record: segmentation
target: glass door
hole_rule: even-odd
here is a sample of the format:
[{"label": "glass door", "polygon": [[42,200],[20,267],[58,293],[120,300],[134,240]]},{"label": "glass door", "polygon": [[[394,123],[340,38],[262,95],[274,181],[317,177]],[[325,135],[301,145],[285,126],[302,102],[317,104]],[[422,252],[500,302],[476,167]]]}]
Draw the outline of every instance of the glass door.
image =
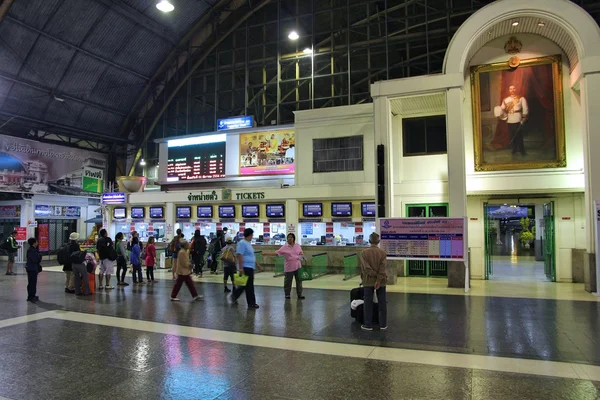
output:
[{"label": "glass door", "polygon": [[[443,277],[447,277],[447,261],[442,261],[410,260],[406,262],[407,276]],[[448,217],[448,203],[443,203],[441,204],[421,204],[407,205],[406,210],[407,217],[416,218],[433,218]]]},{"label": "glass door", "polygon": [[490,219],[489,214],[490,208],[488,203],[484,203],[484,242],[485,240],[484,249],[484,258],[485,280],[488,280],[493,273],[493,240],[492,236],[493,232],[492,227],[493,221]]},{"label": "glass door", "polygon": [[556,270],[555,247],[554,206],[554,202],[544,203],[544,241],[543,245],[544,255],[544,269],[546,277],[552,282],[556,282]]}]

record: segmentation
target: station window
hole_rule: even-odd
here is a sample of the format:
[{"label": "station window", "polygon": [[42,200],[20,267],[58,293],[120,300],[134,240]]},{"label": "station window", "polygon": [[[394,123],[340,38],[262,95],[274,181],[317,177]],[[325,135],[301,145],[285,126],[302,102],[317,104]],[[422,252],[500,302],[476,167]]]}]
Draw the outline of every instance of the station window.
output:
[{"label": "station window", "polygon": [[443,154],[447,153],[446,128],[446,119],[445,115],[432,116],[415,118],[405,118],[402,120],[403,138],[403,149],[404,156],[415,156],[422,155]]},{"label": "station window", "polygon": [[364,168],[364,160],[363,151],[364,141],[362,135],[345,137],[321,139],[313,139],[313,173],[355,171],[362,171]]}]

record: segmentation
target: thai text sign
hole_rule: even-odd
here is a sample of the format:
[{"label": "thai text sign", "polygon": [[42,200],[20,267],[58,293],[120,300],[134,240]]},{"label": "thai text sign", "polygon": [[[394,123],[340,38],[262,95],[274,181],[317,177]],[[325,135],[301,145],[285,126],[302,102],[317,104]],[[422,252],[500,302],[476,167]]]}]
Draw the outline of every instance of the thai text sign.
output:
[{"label": "thai text sign", "polygon": [[465,261],[465,230],[466,224],[464,218],[384,218],[379,220],[379,230],[381,237],[381,247],[391,259],[434,260]]}]

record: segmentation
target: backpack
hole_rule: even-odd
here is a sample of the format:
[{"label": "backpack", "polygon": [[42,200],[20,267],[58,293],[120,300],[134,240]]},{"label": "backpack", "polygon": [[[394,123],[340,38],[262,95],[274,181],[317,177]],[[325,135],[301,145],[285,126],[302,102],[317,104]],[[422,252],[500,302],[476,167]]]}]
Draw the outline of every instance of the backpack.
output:
[{"label": "backpack", "polygon": [[198,240],[194,239],[191,246],[193,255],[194,254],[196,254],[200,255],[206,252],[206,240],[201,235]]},{"label": "backpack", "polygon": [[221,242],[220,238],[215,238],[211,240],[208,250],[209,254],[216,254],[220,252],[221,250]]},{"label": "backpack", "polygon": [[9,236],[2,244],[1,249],[8,252],[12,251],[13,249],[10,237]]},{"label": "backpack", "polygon": [[84,251],[76,251],[70,254],[70,261],[74,264],[82,264],[85,262],[86,254]]},{"label": "backpack", "polygon": [[233,253],[233,249],[234,248],[230,247],[222,254],[221,259],[223,261],[233,264],[235,263],[235,257]]},{"label": "backpack", "polygon": [[70,261],[70,243],[65,243],[58,251],[57,256],[57,260],[59,264],[60,265],[64,265],[69,263]]}]

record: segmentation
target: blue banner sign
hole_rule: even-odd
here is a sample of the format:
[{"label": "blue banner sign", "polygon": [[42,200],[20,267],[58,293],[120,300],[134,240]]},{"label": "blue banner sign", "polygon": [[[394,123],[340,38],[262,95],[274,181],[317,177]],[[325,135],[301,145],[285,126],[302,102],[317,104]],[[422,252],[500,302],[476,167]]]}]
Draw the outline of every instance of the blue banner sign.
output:
[{"label": "blue banner sign", "polygon": [[102,196],[102,204],[123,204],[126,202],[126,198],[125,193],[121,192],[116,192],[114,193],[104,193]]},{"label": "blue banner sign", "polygon": [[252,128],[254,124],[253,116],[241,116],[243,117],[238,117],[223,119],[218,119],[217,130],[220,131],[234,130],[239,129]]}]

